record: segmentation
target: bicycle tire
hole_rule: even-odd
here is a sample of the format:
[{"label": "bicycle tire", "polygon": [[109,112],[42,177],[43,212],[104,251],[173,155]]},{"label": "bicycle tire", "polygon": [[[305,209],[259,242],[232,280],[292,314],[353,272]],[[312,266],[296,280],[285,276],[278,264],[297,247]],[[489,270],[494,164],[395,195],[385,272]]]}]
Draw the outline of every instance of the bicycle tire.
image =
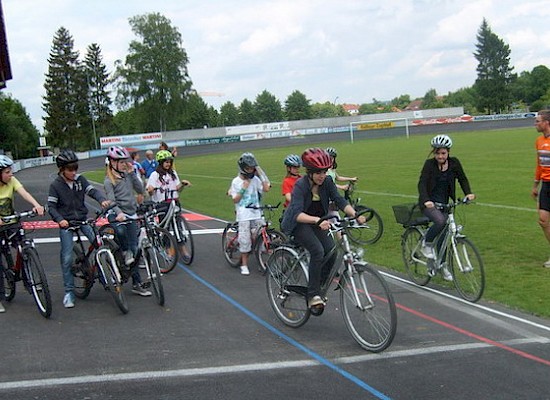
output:
[{"label": "bicycle tire", "polygon": [[52,310],[52,302],[46,275],[41,263],[40,258],[36,249],[32,247],[25,247],[22,251],[23,266],[24,270],[24,275],[28,289],[34,300],[39,312],[43,317],[48,318],[51,316]]},{"label": "bicycle tire", "polygon": [[[397,314],[394,299],[385,280],[379,272],[365,262],[354,262],[355,273],[351,276],[345,271],[339,283],[341,311],[347,328],[354,339],[363,349],[373,352],[380,352],[390,346],[395,336],[397,327]],[[357,304],[356,295],[361,303]]]},{"label": "bicycle tire", "polygon": [[356,245],[362,246],[375,243],[382,237],[384,229],[382,218],[374,209],[361,205],[355,205],[354,207],[357,212],[367,210],[369,210],[362,215],[366,218],[366,222],[362,225],[359,225],[347,230],[349,239]]},{"label": "bicycle tire", "polygon": [[286,325],[290,327],[297,328],[305,324],[308,320],[311,314],[307,304],[307,292],[308,282],[307,267],[301,261],[297,252],[293,249],[288,247],[283,246],[275,249],[268,259],[266,279],[266,288],[270,304],[278,319]]},{"label": "bicycle tire", "polygon": [[[263,274],[265,274],[267,270],[267,262],[274,249],[287,241],[286,235],[279,231],[274,228],[267,228],[261,228],[256,238],[254,249],[254,253],[258,262],[258,270]],[[265,241],[262,231],[264,229],[265,229]]]},{"label": "bicycle tire", "polygon": [[222,234],[222,250],[225,258],[228,263],[231,267],[236,268],[240,266],[241,254],[239,249],[238,234],[238,223],[236,222],[226,224],[226,226]]},{"label": "bicycle tire", "polygon": [[[448,257],[451,267],[451,271],[455,288],[461,297],[466,300],[472,302],[477,302],[483,294],[485,286],[485,277],[483,261],[475,245],[468,239],[464,237],[457,237],[456,242],[456,254],[453,250],[448,252],[452,254]],[[455,259],[459,256],[459,260]]]},{"label": "bicycle tire", "polygon": [[418,285],[423,286],[429,282],[431,278],[428,272],[428,261],[420,251],[420,248],[423,237],[421,230],[416,227],[408,227],[403,234],[401,243],[403,260],[409,277],[412,281]]},{"label": "bicycle tire", "polygon": [[155,235],[151,238],[152,244],[156,249],[159,256],[159,265],[160,271],[164,274],[171,272],[177,264],[178,258],[178,252],[176,239],[172,236],[168,230],[160,227],[154,227]]},{"label": "bicycle tire", "polygon": [[78,244],[74,244],[73,249],[73,262],[71,267],[71,271],[74,278],[74,289],[73,291],[76,297],[80,299],[86,299],[89,295],[94,282],[93,272],[89,262],[85,257],[82,250]]},{"label": "bicycle tire", "polygon": [[184,216],[179,213],[176,217],[176,227],[179,233],[179,239],[177,239],[179,253],[181,257],[182,262],[186,265],[190,265],[194,258],[194,245],[192,233],[188,223]]},{"label": "bicycle tire", "polygon": [[4,301],[11,302],[14,298],[16,294],[16,289],[15,272],[8,268],[8,264],[5,255],[1,253],[2,260],[0,260],[4,266],[4,272],[2,275],[1,279],[4,279],[4,290],[5,288]]},{"label": "bicycle tire", "polygon": [[97,251],[96,256],[100,272],[103,276],[105,288],[108,290],[117,306],[123,314],[128,313],[129,309],[123,290],[121,279],[119,277],[118,268],[116,264],[115,257],[108,246],[102,244]]},{"label": "bicycle tire", "polygon": [[159,267],[158,252],[154,247],[150,246],[141,249],[145,256],[146,269],[148,274],[148,278],[157,302],[161,306],[163,306],[165,302],[165,296],[161,276],[161,271]]}]

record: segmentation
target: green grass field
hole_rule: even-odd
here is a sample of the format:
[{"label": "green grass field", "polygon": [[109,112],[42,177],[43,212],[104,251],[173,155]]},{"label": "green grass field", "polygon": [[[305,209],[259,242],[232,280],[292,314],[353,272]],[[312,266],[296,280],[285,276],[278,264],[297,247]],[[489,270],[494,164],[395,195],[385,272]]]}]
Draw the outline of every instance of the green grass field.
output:
[{"label": "green grass field", "polygon": [[[550,255],[550,249],[537,222],[536,203],[530,196],[534,173],[535,159],[534,141],[538,134],[533,128],[464,132],[450,135],[454,142],[451,154],[461,160],[477,198],[476,203],[457,212],[458,221],[465,226],[464,232],[471,238],[480,251],[485,264],[487,281],[484,299],[542,316],[550,317],[550,269],[541,268]],[[417,182],[422,165],[430,150],[429,141],[432,135],[366,140],[317,143],[319,147],[334,146],[338,151],[338,170],[341,175],[359,177],[356,193],[362,198],[361,202],[375,208],[383,217],[385,230],[383,237],[378,243],[366,249],[366,260],[404,273],[400,247],[402,227],[395,222],[391,205],[417,201]],[[191,181],[193,186],[182,192],[182,204],[188,209],[227,220],[232,220],[234,207],[226,192],[232,179],[237,173],[236,162],[241,153],[234,152],[196,157],[179,156],[176,163],[180,177]],[[257,150],[253,153],[270,178],[274,188],[265,196],[265,202],[275,204],[282,200],[280,187],[285,171],[282,161],[287,153],[301,154],[305,147],[298,142],[292,147]],[[103,171],[86,174],[90,179],[103,182]],[[445,284],[436,277],[436,283]]]}]

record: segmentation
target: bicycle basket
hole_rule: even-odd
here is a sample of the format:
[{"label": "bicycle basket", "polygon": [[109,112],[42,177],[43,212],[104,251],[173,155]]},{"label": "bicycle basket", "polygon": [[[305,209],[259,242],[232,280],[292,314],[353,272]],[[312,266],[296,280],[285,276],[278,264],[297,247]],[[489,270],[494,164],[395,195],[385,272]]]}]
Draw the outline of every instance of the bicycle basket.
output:
[{"label": "bicycle basket", "polygon": [[410,224],[413,220],[424,217],[417,203],[410,203],[408,204],[393,205],[392,207],[397,224],[398,223],[404,225]]}]

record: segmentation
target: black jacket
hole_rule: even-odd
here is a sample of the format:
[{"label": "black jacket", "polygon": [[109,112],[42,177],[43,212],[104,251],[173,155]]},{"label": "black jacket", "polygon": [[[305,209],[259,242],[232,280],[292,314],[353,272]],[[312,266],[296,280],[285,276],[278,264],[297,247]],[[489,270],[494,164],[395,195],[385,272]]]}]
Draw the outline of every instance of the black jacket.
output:
[{"label": "black jacket", "polygon": [[[422,210],[425,206],[424,203],[431,200],[431,194],[436,185],[436,177],[439,172],[438,164],[436,158],[430,158],[425,161],[418,184],[419,200],[419,204]],[[449,165],[448,170],[450,174],[450,185],[448,194],[451,199],[456,200],[456,181],[457,179],[465,195],[472,193],[469,182],[459,160],[455,157],[449,157],[448,160]]]}]

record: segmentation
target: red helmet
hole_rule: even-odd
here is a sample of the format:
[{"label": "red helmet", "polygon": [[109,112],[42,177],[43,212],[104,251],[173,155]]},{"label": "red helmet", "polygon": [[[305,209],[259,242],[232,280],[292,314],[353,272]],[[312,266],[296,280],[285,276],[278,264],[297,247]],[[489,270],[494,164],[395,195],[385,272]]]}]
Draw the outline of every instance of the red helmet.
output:
[{"label": "red helmet", "polygon": [[324,150],[320,148],[309,148],[301,155],[302,162],[305,168],[309,171],[317,171],[331,168],[333,164],[333,160],[331,156]]}]

